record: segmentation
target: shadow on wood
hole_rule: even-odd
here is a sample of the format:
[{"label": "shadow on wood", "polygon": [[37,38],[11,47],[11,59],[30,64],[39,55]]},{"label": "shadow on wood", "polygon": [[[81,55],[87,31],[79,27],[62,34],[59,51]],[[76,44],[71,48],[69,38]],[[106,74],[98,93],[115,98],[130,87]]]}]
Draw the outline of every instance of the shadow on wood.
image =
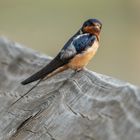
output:
[{"label": "shadow on wood", "polygon": [[35,83],[30,84],[26,86],[22,86],[20,82],[27,77],[37,71],[48,63],[51,58],[24,47],[16,43],[7,40],[3,38],[0,38],[0,140],[73,140],[140,140],[140,90],[139,88],[128,83],[122,82],[113,78],[99,74],[86,70],[75,74],[72,70],[68,70],[40,83],[37,88],[36,88],[26,95],[27,96],[22,97]]}]

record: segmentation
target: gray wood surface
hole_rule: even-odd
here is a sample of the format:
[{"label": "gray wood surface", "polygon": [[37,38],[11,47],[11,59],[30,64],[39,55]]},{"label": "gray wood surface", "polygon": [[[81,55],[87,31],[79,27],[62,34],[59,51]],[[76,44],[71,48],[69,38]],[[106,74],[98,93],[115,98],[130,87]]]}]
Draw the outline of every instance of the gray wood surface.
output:
[{"label": "gray wood surface", "polygon": [[35,83],[30,84],[26,86],[23,86],[19,83],[24,79],[44,66],[50,61],[50,57],[38,53],[30,49],[23,47],[20,45],[3,38],[0,38],[0,140],[72,140],[140,140],[140,89],[137,87],[128,83],[120,81],[110,77],[87,70],[82,71],[78,73],[75,73],[71,70],[66,71],[55,76],[43,82],[36,88],[25,96],[22,97]]}]

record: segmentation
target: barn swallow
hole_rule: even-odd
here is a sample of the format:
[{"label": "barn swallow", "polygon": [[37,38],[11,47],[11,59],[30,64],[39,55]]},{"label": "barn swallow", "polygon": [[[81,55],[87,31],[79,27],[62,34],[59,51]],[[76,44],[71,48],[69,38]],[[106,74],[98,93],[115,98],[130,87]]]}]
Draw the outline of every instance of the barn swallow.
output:
[{"label": "barn swallow", "polygon": [[75,35],[71,37],[58,54],[52,61],[39,71],[34,74],[25,80],[20,83],[24,85],[25,85],[35,81],[50,77],[69,68],[77,71],[81,70],[85,67],[95,54],[99,46],[100,32],[102,27],[102,23],[99,20],[95,19],[87,19],[82,26]]}]

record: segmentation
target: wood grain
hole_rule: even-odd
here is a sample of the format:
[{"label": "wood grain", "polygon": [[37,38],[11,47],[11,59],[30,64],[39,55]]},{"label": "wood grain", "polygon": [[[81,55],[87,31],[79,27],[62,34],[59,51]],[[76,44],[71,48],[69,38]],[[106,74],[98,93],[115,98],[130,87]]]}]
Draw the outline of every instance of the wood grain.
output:
[{"label": "wood grain", "polygon": [[22,86],[20,82],[44,66],[50,61],[50,57],[38,53],[32,50],[10,41],[4,38],[0,38],[0,140],[140,140],[140,89],[137,87],[126,82],[123,82],[110,77],[87,70],[81,71],[77,73],[71,70],[68,70],[44,81],[39,84],[38,87],[31,91],[25,96],[23,96],[35,83],[30,84],[26,86]]}]

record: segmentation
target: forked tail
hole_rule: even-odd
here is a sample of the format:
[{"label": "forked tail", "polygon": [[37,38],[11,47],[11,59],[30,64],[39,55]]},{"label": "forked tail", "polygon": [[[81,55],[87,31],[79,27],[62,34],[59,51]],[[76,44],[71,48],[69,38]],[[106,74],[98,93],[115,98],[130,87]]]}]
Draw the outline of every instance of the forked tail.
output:
[{"label": "forked tail", "polygon": [[[48,76],[49,76],[49,77],[53,75],[62,71],[64,70],[62,69],[66,69],[66,66],[63,66],[66,64],[61,60],[60,59],[58,55],[57,57],[56,57],[47,65],[39,71],[28,78],[21,82],[22,85],[25,85],[40,79],[46,78],[44,77]],[[59,69],[60,67],[60,71]]]}]

